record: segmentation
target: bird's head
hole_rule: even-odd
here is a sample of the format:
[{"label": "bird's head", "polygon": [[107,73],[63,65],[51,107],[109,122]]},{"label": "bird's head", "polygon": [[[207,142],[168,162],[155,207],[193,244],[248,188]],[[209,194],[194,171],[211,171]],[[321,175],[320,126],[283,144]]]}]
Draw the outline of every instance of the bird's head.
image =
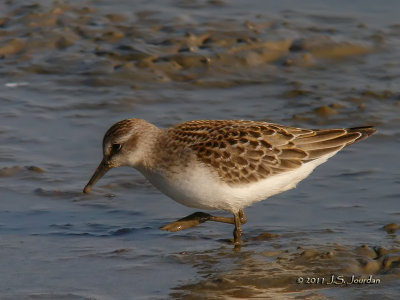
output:
[{"label": "bird's head", "polygon": [[127,166],[136,167],[142,163],[148,151],[149,140],[153,140],[153,133],[159,129],[152,124],[140,119],[128,119],[118,122],[110,127],[104,136],[102,145],[103,147],[103,159],[82,192],[89,193],[91,189],[100,178],[110,169],[122,166]]}]

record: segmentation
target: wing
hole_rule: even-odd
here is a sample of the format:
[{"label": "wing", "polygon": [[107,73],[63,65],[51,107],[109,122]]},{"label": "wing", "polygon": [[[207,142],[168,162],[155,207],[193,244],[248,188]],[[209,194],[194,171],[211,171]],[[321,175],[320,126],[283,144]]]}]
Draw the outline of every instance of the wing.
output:
[{"label": "wing", "polygon": [[314,130],[283,126],[271,123],[251,121],[234,120],[230,121],[207,120],[185,122],[177,125],[168,130],[172,143],[180,146],[184,145],[195,153],[199,161],[213,168],[222,180],[232,185],[255,182],[277,174],[293,170],[312,160],[338,151],[347,145],[372,134],[375,130],[369,127],[344,129],[330,129]]}]

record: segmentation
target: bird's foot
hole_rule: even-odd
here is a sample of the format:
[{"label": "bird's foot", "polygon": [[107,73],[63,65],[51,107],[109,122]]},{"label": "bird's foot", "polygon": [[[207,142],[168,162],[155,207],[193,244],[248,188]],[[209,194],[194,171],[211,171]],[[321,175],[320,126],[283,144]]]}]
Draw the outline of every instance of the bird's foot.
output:
[{"label": "bird's foot", "polygon": [[173,232],[174,232],[194,227],[211,219],[212,215],[202,212],[195,212],[195,213],[171,223],[165,225],[159,228],[162,230]]}]

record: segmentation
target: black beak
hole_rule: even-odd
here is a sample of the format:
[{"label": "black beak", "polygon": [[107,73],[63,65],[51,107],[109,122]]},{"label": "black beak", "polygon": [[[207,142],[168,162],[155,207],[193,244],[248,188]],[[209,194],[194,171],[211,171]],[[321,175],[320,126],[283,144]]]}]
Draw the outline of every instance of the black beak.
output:
[{"label": "black beak", "polygon": [[92,188],[100,178],[102,178],[106,172],[112,168],[112,167],[109,163],[104,157],[102,161],[99,165],[89,181],[82,191],[85,193],[89,193]]}]

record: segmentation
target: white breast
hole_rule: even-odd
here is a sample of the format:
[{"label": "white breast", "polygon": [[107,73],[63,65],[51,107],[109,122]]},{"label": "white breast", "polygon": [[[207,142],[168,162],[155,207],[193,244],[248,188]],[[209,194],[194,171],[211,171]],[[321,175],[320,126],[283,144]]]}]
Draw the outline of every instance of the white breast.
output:
[{"label": "white breast", "polygon": [[179,203],[189,207],[213,210],[225,210],[231,212],[236,212],[240,209],[274,195],[293,188],[302,180],[308,176],[315,168],[337,153],[335,152],[304,164],[300,167],[294,170],[283,173],[258,181],[258,182],[235,186],[230,186],[222,181],[212,170],[205,166],[200,164],[183,170],[181,172],[168,175],[144,170],[140,170],[143,174],[155,187],[168,196]]}]

